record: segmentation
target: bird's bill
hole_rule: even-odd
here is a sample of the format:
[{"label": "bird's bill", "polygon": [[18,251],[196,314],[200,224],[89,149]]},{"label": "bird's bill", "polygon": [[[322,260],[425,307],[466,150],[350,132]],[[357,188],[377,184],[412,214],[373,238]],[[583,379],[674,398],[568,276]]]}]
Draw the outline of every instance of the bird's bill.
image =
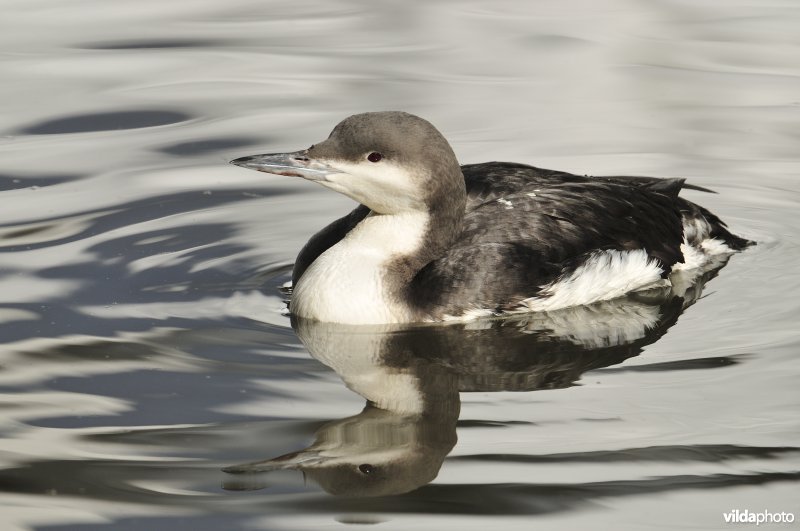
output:
[{"label": "bird's bill", "polygon": [[234,165],[267,173],[287,176],[300,177],[312,181],[326,181],[329,175],[342,172],[325,162],[308,157],[307,150],[288,153],[264,154],[243,157],[230,161]]}]

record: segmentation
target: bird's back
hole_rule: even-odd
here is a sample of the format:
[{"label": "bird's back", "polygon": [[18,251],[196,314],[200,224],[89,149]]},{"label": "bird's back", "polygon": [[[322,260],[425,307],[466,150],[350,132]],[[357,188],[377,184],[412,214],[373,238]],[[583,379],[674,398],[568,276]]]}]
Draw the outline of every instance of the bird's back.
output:
[{"label": "bird's back", "polygon": [[[664,179],[644,177],[589,177],[513,163],[492,162],[462,166],[468,195],[463,231],[459,239],[445,256],[427,265],[417,276],[411,286],[412,299],[422,311],[436,318],[477,313],[513,311],[536,297],[550,297],[549,286],[561,279],[571,279],[594,261],[606,276],[631,275],[631,288],[641,279],[651,278],[655,270],[661,278],[668,276],[673,266],[683,261],[684,228],[687,224],[705,227],[704,238],[719,238],[734,250],[743,248],[748,242],[729,233],[722,222],[706,210],[678,196],[684,186],[684,179]],[[626,281],[612,278],[610,293]]]}]

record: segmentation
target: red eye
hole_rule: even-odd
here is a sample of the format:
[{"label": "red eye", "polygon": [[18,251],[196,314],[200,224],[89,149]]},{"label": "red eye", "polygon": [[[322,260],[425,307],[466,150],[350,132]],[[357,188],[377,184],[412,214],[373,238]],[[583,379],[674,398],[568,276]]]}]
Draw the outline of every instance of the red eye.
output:
[{"label": "red eye", "polygon": [[367,159],[371,162],[375,163],[379,162],[382,158],[382,154],[375,152],[373,152],[368,155]]}]

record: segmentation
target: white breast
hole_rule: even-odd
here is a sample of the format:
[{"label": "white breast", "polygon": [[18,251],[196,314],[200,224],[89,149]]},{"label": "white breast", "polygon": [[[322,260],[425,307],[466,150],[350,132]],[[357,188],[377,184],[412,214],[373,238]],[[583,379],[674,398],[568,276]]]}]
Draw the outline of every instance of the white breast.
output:
[{"label": "white breast", "polygon": [[348,234],[345,238],[318,257],[304,273],[295,287],[290,305],[291,312],[299,316],[323,321],[352,324],[373,324],[407,322],[412,320],[409,309],[400,301],[390,300],[387,293],[387,264],[398,257],[411,253],[418,249],[427,226],[428,216],[420,214],[402,214],[398,215],[370,215]]},{"label": "white breast", "polygon": [[297,315],[322,321],[355,324],[363,324],[395,322],[394,312],[384,293],[383,265],[385,257],[352,246],[339,243],[326,251],[307,269],[295,287],[290,305],[291,312]]}]

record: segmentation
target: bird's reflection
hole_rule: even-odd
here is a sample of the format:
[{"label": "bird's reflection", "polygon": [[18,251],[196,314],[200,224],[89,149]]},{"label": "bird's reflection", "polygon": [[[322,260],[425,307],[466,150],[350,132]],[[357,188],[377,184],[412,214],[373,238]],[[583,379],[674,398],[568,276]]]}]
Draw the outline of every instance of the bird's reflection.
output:
[{"label": "bird's reflection", "polygon": [[[605,302],[557,311],[525,314],[512,318],[479,320],[445,325],[405,325],[349,326],[293,318],[292,325],[311,355],[337,372],[348,388],[367,399],[367,405],[359,414],[325,424],[316,433],[314,443],[302,450],[262,461],[225,468],[230,474],[251,474],[296,468],[331,494],[349,496],[384,496],[409,492],[435,479],[445,458],[456,443],[456,426],[460,410],[459,392],[522,391],[562,388],[573,385],[585,371],[616,364],[640,353],[643,347],[658,340],[677,320],[682,311],[698,299],[705,283],[724,265],[724,259],[699,277],[673,278],[672,286]],[[243,478],[227,482],[226,489],[252,488],[253,482]]]}]

